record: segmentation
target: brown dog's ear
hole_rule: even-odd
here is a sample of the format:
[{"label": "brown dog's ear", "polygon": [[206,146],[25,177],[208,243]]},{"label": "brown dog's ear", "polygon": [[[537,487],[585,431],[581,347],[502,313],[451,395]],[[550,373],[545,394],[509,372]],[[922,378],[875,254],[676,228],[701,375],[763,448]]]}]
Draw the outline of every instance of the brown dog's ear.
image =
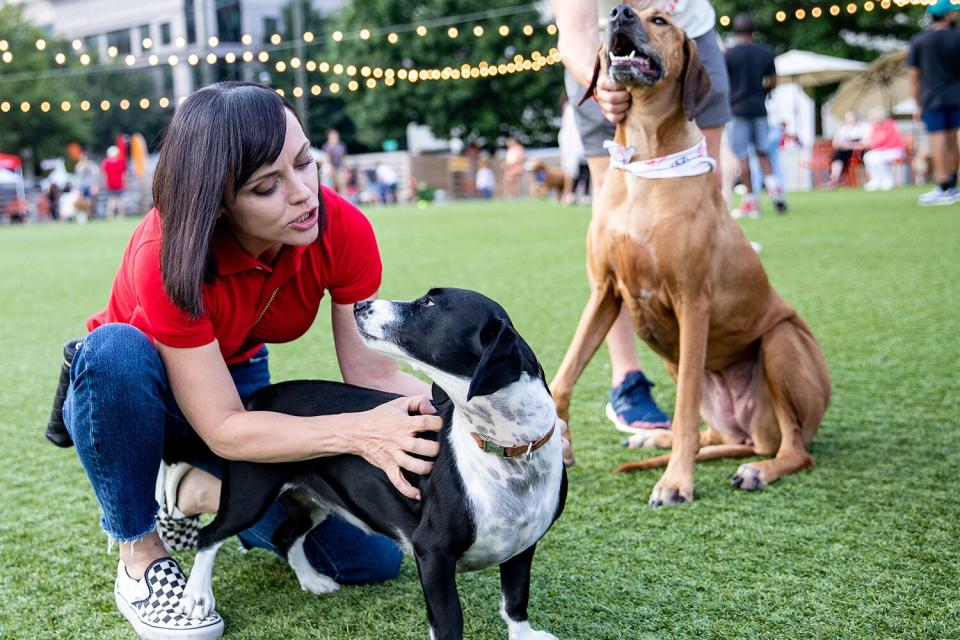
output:
[{"label": "brown dog's ear", "polygon": [[693,120],[700,105],[710,92],[711,82],[709,75],[700,60],[697,47],[693,40],[685,36],[683,45],[685,61],[682,82],[682,99],[684,114],[687,120]]},{"label": "brown dog's ear", "polygon": [[588,99],[592,98],[598,81],[601,70],[601,64],[603,52],[603,47],[602,45],[598,53],[598,54],[591,81],[584,95],[581,99],[577,106],[582,106]]}]

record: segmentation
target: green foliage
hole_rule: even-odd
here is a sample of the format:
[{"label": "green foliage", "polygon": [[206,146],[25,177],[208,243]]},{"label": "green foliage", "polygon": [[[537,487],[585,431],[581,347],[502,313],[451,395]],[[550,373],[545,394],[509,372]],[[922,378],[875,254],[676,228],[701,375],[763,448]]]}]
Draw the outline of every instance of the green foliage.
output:
[{"label": "green foliage", "polygon": [[[409,121],[427,125],[441,139],[454,135],[489,146],[509,134],[536,145],[555,144],[558,104],[563,82],[560,64],[540,71],[466,80],[399,82],[390,88],[381,82],[372,90],[346,91],[347,77],[323,76],[323,83],[338,82],[343,88],[338,96],[311,97],[311,125],[340,127],[344,139],[378,151],[386,138],[405,142],[405,129]],[[536,11],[460,25],[458,38],[448,38],[446,26],[431,28],[423,38],[410,31],[399,32],[399,43],[390,46],[382,35],[365,41],[349,37],[338,43],[330,40],[307,47],[309,58],[316,60],[341,61],[345,65],[391,68],[458,68],[464,63],[476,65],[482,60],[493,64],[510,62],[516,53],[528,58],[534,50],[544,55],[555,45],[555,36],[548,36],[542,27],[546,24]],[[513,6],[511,0],[496,0],[492,2],[448,0],[368,0],[348,3],[322,27],[324,34],[337,30],[355,35],[362,27],[374,30],[396,25]],[[294,76],[289,72],[273,75],[275,85],[288,89],[294,87]],[[501,37],[496,30],[503,23],[511,29],[509,37]],[[533,36],[523,36],[522,27],[528,24],[536,27]],[[473,35],[472,28],[480,23],[486,31],[480,38]],[[322,75],[309,73],[312,83]],[[307,21],[307,29],[321,23]],[[319,139],[316,129],[311,137]],[[345,126],[348,117],[353,126]]]},{"label": "green foliage", "polygon": [[[864,11],[862,1],[854,3],[860,8],[852,15],[845,9],[850,2],[846,0],[815,0],[811,1],[781,0],[759,4],[753,0],[717,0],[713,2],[718,16],[727,15],[732,19],[742,13],[750,14],[757,26],[758,38],[773,47],[777,54],[793,49],[807,50],[838,57],[867,61],[871,61],[878,56],[877,50],[846,42],[840,32],[846,32],[884,39],[894,39],[906,42],[919,31],[924,8],[912,6],[881,9],[878,0],[873,11]],[[815,7],[822,8],[823,16],[813,19],[809,12]],[[787,13],[787,19],[781,23],[774,18],[779,10]],[[834,5],[841,7],[840,15],[836,16],[829,15],[829,8]],[[807,16],[802,20],[795,19],[795,10],[803,8]],[[722,35],[731,34],[729,27],[720,29]]]},{"label": "green foliage", "polygon": [[[67,143],[74,141],[84,143],[89,140],[91,115],[75,109],[65,113],[59,108],[60,102],[67,100],[75,103],[77,95],[72,89],[58,85],[43,76],[54,66],[50,48],[67,49],[67,43],[56,39],[27,21],[18,7],[3,2],[0,6],[0,38],[8,41],[13,57],[12,63],[0,63],[0,101],[8,101],[11,105],[10,111],[0,114],[0,152],[28,155],[36,162],[44,158],[64,156]],[[52,109],[44,114],[37,105],[44,100],[50,101]],[[40,38],[47,40],[47,50],[39,51],[34,44]],[[20,110],[20,104],[25,101],[31,103],[31,109],[25,113]]]},{"label": "green foliage", "polygon": [[[746,235],[763,244],[762,261],[779,292],[801,313],[823,345],[834,383],[833,400],[812,449],[818,465],[753,494],[738,492],[727,481],[742,459],[697,464],[697,500],[686,507],[651,509],[645,503],[660,471],[613,476],[612,467],[656,453],[626,449],[603,415],[611,372],[605,349],[599,351],[575,388],[571,424],[578,454],[565,513],[538,546],[531,587],[530,623],[566,640],[955,639],[960,625],[960,524],[955,483],[960,462],[960,378],[957,374],[960,298],[957,247],[960,225],[957,207],[918,208],[915,188],[883,193],[844,190],[794,195],[791,214],[744,221]],[[117,640],[134,637],[112,601],[116,554],[107,555],[96,500],[74,452],[51,447],[42,437],[58,375],[62,342],[83,332],[83,318],[102,307],[135,220],[72,225],[38,225],[0,229],[0,399],[0,638]],[[383,297],[409,299],[438,284],[477,288],[502,304],[550,376],[556,371],[588,295],[584,256],[589,210],[529,200],[370,209],[384,259]],[[229,640],[423,640],[428,632],[415,563],[406,559],[399,578],[383,584],[348,587],[326,597],[303,593],[287,563],[263,551],[244,553],[230,540],[219,554],[213,584]],[[326,302],[309,334],[290,344],[270,345],[273,380],[339,377]],[[499,579],[495,569],[457,575],[468,639],[506,639],[506,628],[499,616]],[[660,361],[643,345],[638,351],[659,402],[670,411],[676,390]],[[177,554],[188,571],[194,554]]]}]

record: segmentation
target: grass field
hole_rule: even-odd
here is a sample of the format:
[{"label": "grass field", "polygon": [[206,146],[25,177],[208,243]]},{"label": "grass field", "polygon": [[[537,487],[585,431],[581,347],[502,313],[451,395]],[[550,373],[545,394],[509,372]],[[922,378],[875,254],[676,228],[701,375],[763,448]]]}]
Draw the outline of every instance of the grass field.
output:
[{"label": "grass field", "polygon": [[[741,461],[708,462],[698,467],[695,503],[654,510],[645,505],[658,471],[618,477],[609,473],[617,464],[651,454],[626,450],[603,416],[610,371],[605,353],[595,359],[576,388],[571,425],[577,438],[578,465],[571,470],[567,510],[541,544],[535,561],[530,613],[533,624],[566,639],[743,638],[960,638],[960,458],[960,207],[921,209],[915,205],[916,189],[884,193],[835,192],[796,195],[790,215],[744,222],[749,237],[763,244],[762,259],[776,288],[803,315],[823,344],[834,382],[834,398],[812,450],[818,465],[757,493],[738,493],[726,481]],[[134,635],[115,609],[111,592],[116,563],[98,526],[98,507],[73,451],[56,449],[42,438],[56,381],[62,342],[82,333],[85,316],[101,308],[134,220],[78,226],[0,227],[0,638],[129,638]],[[385,257],[382,297],[413,298],[435,284],[478,289],[502,303],[551,376],[556,370],[586,300],[583,241],[589,212],[535,201],[369,210]],[[330,597],[303,594],[286,564],[263,551],[242,555],[232,542],[221,552],[213,584],[229,638],[426,639],[425,615],[414,563],[406,560],[400,578],[383,585],[345,588]],[[325,304],[314,330],[297,342],[271,349],[274,381],[302,377],[338,378]],[[507,638],[499,613],[499,578],[495,569],[459,576],[468,638]],[[672,409],[674,388],[659,360],[641,347],[641,356],[663,405]],[[189,568],[192,553],[180,557]]]}]

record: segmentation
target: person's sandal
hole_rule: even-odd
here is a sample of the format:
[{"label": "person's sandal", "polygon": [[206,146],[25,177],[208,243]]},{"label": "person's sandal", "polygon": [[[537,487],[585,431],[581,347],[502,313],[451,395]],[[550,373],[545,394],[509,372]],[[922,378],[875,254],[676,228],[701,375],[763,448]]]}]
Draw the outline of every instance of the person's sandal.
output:
[{"label": "person's sandal", "polygon": [[224,622],[214,610],[204,618],[192,618],[180,611],[180,603],[186,584],[186,579],[180,566],[173,558],[166,557],[154,561],[148,566],[140,580],[135,580],[129,576],[122,561],[118,564],[118,572],[115,584],[115,602],[120,612],[133,627],[139,637],[148,640],[215,640],[223,636]]},{"label": "person's sandal", "polygon": [[181,481],[192,466],[182,461],[171,465],[161,463],[156,486],[156,498],[160,507],[156,517],[156,530],[167,548],[171,552],[187,550],[196,548],[198,535],[201,526],[199,516],[186,516],[176,507],[177,492]]},{"label": "person's sandal", "polygon": [[632,434],[651,429],[670,429],[670,420],[657,405],[650,391],[654,384],[639,371],[632,371],[627,374],[619,386],[611,389],[610,401],[606,406],[605,413],[616,429],[622,432]]}]

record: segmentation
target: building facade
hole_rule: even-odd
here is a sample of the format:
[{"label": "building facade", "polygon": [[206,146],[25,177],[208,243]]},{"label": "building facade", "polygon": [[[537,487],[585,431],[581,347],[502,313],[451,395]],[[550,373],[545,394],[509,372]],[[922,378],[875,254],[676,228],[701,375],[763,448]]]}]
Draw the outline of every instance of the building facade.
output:
[{"label": "building facade", "polygon": [[[126,0],[8,0],[9,4],[22,7],[27,18],[42,28],[73,43],[74,50],[98,53],[100,60],[123,59],[132,54],[133,67],[157,66],[157,92],[172,98],[188,95],[196,86],[230,77],[258,81],[263,67],[256,62],[230,65],[223,59],[229,52],[240,59],[244,51],[260,51],[273,34],[285,30],[283,19],[290,0],[152,0],[141,2]],[[325,16],[343,4],[344,0],[311,0],[312,9]],[[207,64],[205,60],[210,53],[216,54],[218,63]],[[193,54],[201,61],[193,65],[187,62]],[[175,56],[176,64],[170,64],[171,56]],[[157,57],[151,64],[150,55]]]}]

